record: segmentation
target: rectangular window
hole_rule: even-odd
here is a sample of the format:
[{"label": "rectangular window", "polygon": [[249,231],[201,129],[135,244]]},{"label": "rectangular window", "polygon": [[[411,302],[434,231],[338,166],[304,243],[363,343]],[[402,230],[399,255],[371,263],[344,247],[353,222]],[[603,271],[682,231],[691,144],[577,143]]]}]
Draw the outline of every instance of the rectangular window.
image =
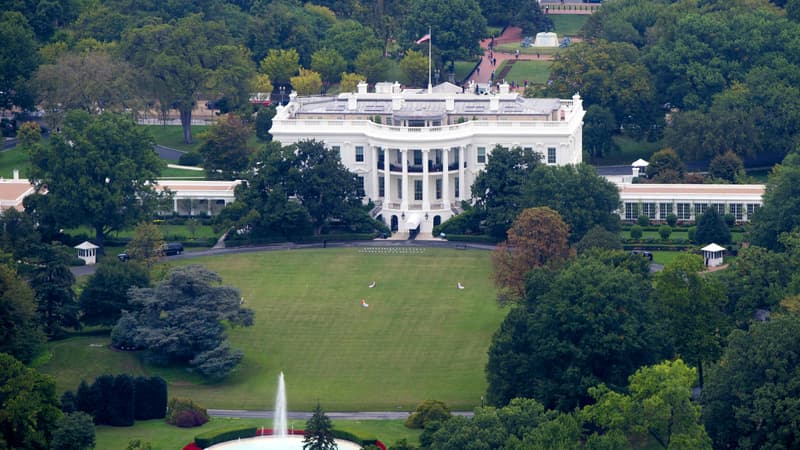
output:
[{"label": "rectangular window", "polygon": [[725,215],[725,204],[723,203],[714,203],[710,206],[715,209],[716,209],[717,213],[721,216]]},{"label": "rectangular window", "polygon": [[385,180],[382,176],[378,179],[379,189],[379,194],[378,194],[381,198],[385,197]]},{"label": "rectangular window", "polygon": [[554,147],[549,147],[547,150],[547,163],[550,164],[556,164],[556,148]]},{"label": "rectangular window", "polygon": [[746,205],[747,215],[747,220],[752,220],[753,216],[755,212],[760,206],[759,204],[748,204]]},{"label": "rectangular window", "polygon": [[694,207],[695,209],[694,214],[695,212],[695,219],[699,218],[702,214],[704,214],[708,207],[708,204],[704,203],[695,203]]},{"label": "rectangular window", "polygon": [[355,161],[358,162],[364,162],[364,147],[362,146],[356,146],[355,149]]},{"label": "rectangular window", "polygon": [[630,202],[625,202],[625,220],[634,221],[638,218],[639,213],[638,204]]},{"label": "rectangular window", "polygon": [[485,164],[486,162],[486,148],[484,147],[477,147],[477,163],[480,164]]},{"label": "rectangular window", "polygon": [[402,179],[397,179],[397,185],[398,199],[402,199],[404,194],[403,189]]},{"label": "rectangular window", "polygon": [[441,199],[442,197],[442,180],[441,178],[437,178],[435,184],[435,198],[437,199]]},{"label": "rectangular window", "polygon": [[460,160],[459,159],[459,153],[460,155],[459,147],[453,147],[451,150],[451,160],[452,158],[451,164],[453,164],[457,167]]},{"label": "rectangular window", "polygon": [[365,178],[362,176],[357,176],[358,184],[358,190],[357,192],[360,197],[364,197],[365,195]]},{"label": "rectangular window", "polygon": [[733,215],[736,221],[742,221],[744,218],[744,209],[742,204],[734,203],[733,204],[729,204],[730,213]]},{"label": "rectangular window", "polygon": [[678,220],[686,221],[691,219],[691,203],[677,203],[677,214]]},{"label": "rectangular window", "polygon": [[456,176],[454,179],[454,193],[455,198],[460,198],[460,188],[459,186],[460,182],[459,177]]},{"label": "rectangular window", "polygon": [[420,150],[414,150],[413,153],[413,165],[419,166],[422,165],[422,151]]},{"label": "rectangular window", "polygon": [[652,220],[656,218],[656,203],[643,203],[642,206],[642,214],[647,216],[648,218]]},{"label": "rectangular window", "polygon": [[660,216],[659,216],[661,220],[666,220],[667,216],[671,214],[673,214],[673,204],[671,203],[660,203],[659,206],[660,211]]},{"label": "rectangular window", "polygon": [[422,180],[414,180],[414,200],[422,200],[423,194],[423,184]]},{"label": "rectangular window", "polygon": [[378,161],[382,163],[383,162],[385,157],[384,150],[383,148],[379,147],[378,146],[377,153]]}]

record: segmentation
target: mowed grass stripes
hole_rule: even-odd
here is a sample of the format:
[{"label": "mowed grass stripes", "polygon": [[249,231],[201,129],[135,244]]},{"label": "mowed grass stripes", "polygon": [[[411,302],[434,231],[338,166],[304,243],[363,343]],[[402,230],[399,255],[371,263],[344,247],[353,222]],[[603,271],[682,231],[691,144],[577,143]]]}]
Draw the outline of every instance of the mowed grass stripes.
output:
[{"label": "mowed grass stripes", "polygon": [[[147,373],[163,375],[170,383],[170,395],[189,397],[210,408],[271,409],[279,371],[285,372],[290,410],[311,410],[319,399],[326,410],[409,410],[425,399],[439,399],[456,409],[470,409],[479,403],[486,387],[484,371],[490,339],[507,311],[497,306],[491,276],[490,252],[440,249],[425,249],[424,254],[365,254],[357,248],[277,251],[190,260],[185,263],[200,263],[223,276],[224,283],[239,287],[247,305],[256,312],[254,327],[233,329],[228,332],[233,346],[246,352],[238,371],[222,383],[206,384],[185,370],[145,366]],[[457,289],[458,281],[466,285],[464,290]],[[368,308],[361,307],[361,298],[369,304]],[[373,280],[376,288],[368,287]]]}]

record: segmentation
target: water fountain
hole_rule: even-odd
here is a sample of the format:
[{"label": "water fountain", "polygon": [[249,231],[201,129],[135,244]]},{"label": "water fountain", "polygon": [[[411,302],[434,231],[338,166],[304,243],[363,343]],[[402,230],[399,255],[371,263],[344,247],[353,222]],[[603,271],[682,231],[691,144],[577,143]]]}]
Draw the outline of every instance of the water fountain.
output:
[{"label": "water fountain", "polygon": [[[297,436],[289,435],[288,428],[288,419],[285,381],[283,371],[279,376],[273,418],[273,428],[272,435],[259,437],[242,439],[218,444],[208,448],[207,450],[303,450],[303,436]],[[362,447],[352,442],[339,440],[337,438],[336,442],[338,446],[339,450],[357,450]]]}]

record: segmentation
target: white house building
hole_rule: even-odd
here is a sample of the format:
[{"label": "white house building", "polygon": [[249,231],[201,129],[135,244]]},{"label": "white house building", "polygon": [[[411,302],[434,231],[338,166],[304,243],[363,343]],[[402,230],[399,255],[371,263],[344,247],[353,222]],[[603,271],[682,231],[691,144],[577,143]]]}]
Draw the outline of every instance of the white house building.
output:
[{"label": "white house building", "polygon": [[528,99],[510,91],[507,84],[500,85],[498,93],[481,95],[452,89],[449,84],[437,86],[429,93],[427,89],[402,89],[398,83],[378,83],[374,92],[367,92],[367,84],[361,82],[356,93],[343,93],[336,96],[299,97],[293,92],[287,106],[279,106],[270,131],[274,138],[285,145],[308,139],[323,141],[328,148],[339,152],[343,164],[359,176],[363,184],[364,201],[372,200],[379,209],[376,215],[394,230],[427,232],[456,213],[460,202],[471,198],[470,188],[476,177],[484,168],[492,149],[497,145],[521,147],[537,151],[548,165],[580,164],[582,157],[582,123],[585,112],[578,94],[571,99]]}]

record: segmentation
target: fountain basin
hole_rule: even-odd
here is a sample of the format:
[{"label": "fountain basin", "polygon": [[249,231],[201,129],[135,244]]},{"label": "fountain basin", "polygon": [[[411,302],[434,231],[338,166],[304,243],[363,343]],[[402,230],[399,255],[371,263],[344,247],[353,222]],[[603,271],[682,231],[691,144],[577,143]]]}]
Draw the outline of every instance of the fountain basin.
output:
[{"label": "fountain basin", "polygon": [[[285,437],[267,436],[257,437],[225,442],[210,447],[205,450],[303,450],[303,436],[291,436]],[[352,442],[337,439],[336,442],[339,450],[359,450],[361,446]]]}]

